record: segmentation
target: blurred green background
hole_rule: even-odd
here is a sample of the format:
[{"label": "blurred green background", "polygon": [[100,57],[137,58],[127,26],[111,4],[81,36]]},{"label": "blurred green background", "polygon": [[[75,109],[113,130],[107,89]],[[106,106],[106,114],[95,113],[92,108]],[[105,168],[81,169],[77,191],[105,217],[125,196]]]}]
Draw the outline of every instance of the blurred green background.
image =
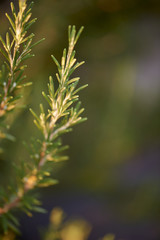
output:
[{"label": "blurred green background", "polygon": [[[160,229],[159,225],[160,215],[160,88],[160,1],[154,0],[36,0],[33,10],[33,16],[39,18],[31,30],[36,33],[35,40],[45,37],[47,39],[34,49],[35,57],[27,62],[28,68],[27,72],[28,78],[35,84],[27,90],[26,100],[32,108],[38,112],[39,103],[44,102],[41,93],[46,87],[49,75],[55,75],[56,69],[49,55],[54,54],[57,59],[61,57],[63,48],[67,46],[67,31],[68,25],[76,25],[78,29],[82,24],[85,28],[76,49],[78,61],[85,60],[86,64],[79,69],[75,75],[81,77],[81,84],[89,84],[88,88],[81,92],[80,97],[85,108],[85,114],[88,118],[87,122],[75,127],[74,131],[64,137],[64,143],[71,145],[68,153],[70,160],[61,164],[55,165],[54,176],[60,180],[60,185],[41,192],[44,205],[50,211],[55,205],[59,205],[70,215],[81,216],[91,222],[93,229],[90,239],[94,240],[106,233],[114,233],[117,239],[156,240],[160,239]],[[28,155],[22,144],[23,140],[29,141],[30,137],[38,134],[36,129],[32,123],[32,117],[27,108],[17,115],[10,132],[18,137],[16,144],[6,142],[7,152],[6,156],[9,161],[20,159],[27,161]],[[33,220],[23,219],[23,239],[38,239],[36,229],[40,226],[46,227],[49,217],[36,214]],[[4,14],[9,11],[9,1],[1,1],[0,9],[1,33],[6,31],[8,24]],[[26,224],[30,227],[32,234],[26,229]]]}]

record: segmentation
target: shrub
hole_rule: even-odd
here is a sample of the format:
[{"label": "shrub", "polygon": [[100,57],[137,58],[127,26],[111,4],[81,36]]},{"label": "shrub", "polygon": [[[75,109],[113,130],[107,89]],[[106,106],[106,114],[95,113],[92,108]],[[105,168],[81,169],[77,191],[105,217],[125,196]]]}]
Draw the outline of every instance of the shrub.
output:
[{"label": "shrub", "polygon": [[[41,203],[34,194],[39,187],[46,187],[58,183],[52,176],[53,163],[68,159],[63,152],[69,147],[63,145],[61,139],[61,135],[71,131],[73,126],[86,120],[81,114],[84,110],[80,104],[78,92],[88,85],[77,87],[79,81],[79,77],[72,77],[72,73],[85,62],[77,62],[74,48],[84,27],[81,27],[77,34],[75,26],[69,26],[68,31],[68,42],[69,40],[68,50],[64,49],[62,58],[60,63],[53,55],[52,58],[58,69],[57,77],[58,87],[55,86],[52,76],[49,77],[48,89],[48,93],[41,92],[48,104],[48,109],[44,109],[43,105],[40,103],[40,114],[35,113],[33,109],[30,110],[34,118],[34,122],[36,126],[41,133],[41,138],[27,145],[30,157],[26,163],[22,158],[21,164],[11,163],[15,172],[16,179],[8,179],[8,187],[1,186],[0,193],[0,233],[2,239],[12,239],[12,232],[19,234],[19,221],[15,215],[16,211],[22,211],[31,216],[33,211],[42,212],[46,211],[40,207]],[[31,19],[31,11],[33,3],[27,6],[26,0],[19,0],[19,10],[17,12],[13,3],[11,3],[11,8],[12,16],[6,15],[10,23],[10,27],[4,38],[0,37],[1,45],[0,51],[3,56],[3,63],[1,67],[0,78],[0,134],[1,140],[5,138],[9,140],[15,140],[15,136],[9,135],[10,117],[14,115],[21,103],[23,89],[32,84],[25,79],[24,71],[26,67],[25,63],[26,59],[33,57],[32,48],[45,39],[43,39],[35,43],[33,42],[34,34],[28,34],[28,30],[37,19]],[[12,143],[14,144],[16,148],[16,143]]]}]

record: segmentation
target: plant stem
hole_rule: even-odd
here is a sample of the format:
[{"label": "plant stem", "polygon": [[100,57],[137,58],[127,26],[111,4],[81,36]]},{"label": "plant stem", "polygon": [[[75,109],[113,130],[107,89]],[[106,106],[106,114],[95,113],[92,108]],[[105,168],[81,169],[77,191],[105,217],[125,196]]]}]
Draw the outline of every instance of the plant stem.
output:
[{"label": "plant stem", "polygon": [[42,148],[40,154],[40,158],[37,170],[35,172],[35,169],[33,174],[32,174],[28,177],[24,178],[24,185],[22,190],[18,191],[17,195],[11,202],[7,203],[1,208],[0,209],[0,217],[3,214],[7,213],[10,210],[19,206],[20,203],[23,198],[24,194],[25,194],[30,190],[31,190],[36,187],[37,179],[37,175],[41,168],[45,163],[46,158],[46,154],[45,154],[47,146],[45,140],[42,144]]}]

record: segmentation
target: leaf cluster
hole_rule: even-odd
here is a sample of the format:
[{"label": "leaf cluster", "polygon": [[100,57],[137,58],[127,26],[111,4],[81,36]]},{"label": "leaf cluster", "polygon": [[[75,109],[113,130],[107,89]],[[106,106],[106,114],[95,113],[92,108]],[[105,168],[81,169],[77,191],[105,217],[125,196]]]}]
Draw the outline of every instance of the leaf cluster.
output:
[{"label": "leaf cluster", "polygon": [[[68,30],[69,40],[69,45],[67,54],[64,48],[62,59],[61,60],[61,65],[52,54],[52,58],[57,66],[58,72],[56,75],[58,83],[58,87],[59,88],[55,89],[53,80],[52,76],[49,77],[48,90],[48,94],[42,91],[42,94],[48,103],[49,104],[49,108],[47,113],[45,113],[44,108],[42,104],[40,104],[40,112],[39,117],[31,108],[30,110],[35,118],[34,122],[37,127],[41,132],[43,136],[43,139],[49,150],[49,154],[46,156],[46,160],[53,161],[56,159],[56,152],[59,151],[65,150],[65,148],[58,148],[62,143],[58,140],[59,136],[71,130],[71,127],[76,124],[81,123],[87,119],[80,116],[85,109],[80,107],[81,103],[80,104],[78,92],[88,86],[87,84],[77,88],[78,83],[80,78],[76,77],[75,79],[71,77],[72,73],[80,66],[85,62],[76,62],[75,53],[74,47],[83,29],[83,26],[78,32],[76,36],[76,31],[75,26],[69,26],[69,32]],[[53,144],[53,153],[51,150]],[[57,146],[56,148],[55,143]]]},{"label": "leaf cluster", "polygon": [[[48,89],[48,93],[41,92],[48,104],[48,108],[46,111],[41,103],[39,115],[31,109],[30,110],[34,118],[34,122],[36,126],[41,133],[41,139],[32,139],[30,143],[27,147],[30,154],[30,160],[26,163],[23,159],[19,165],[14,164],[15,180],[10,182],[7,191],[1,188],[0,193],[0,232],[7,234],[10,229],[18,234],[19,222],[15,216],[15,209],[19,209],[27,214],[28,216],[32,216],[32,211],[45,212],[40,206],[38,198],[34,194],[35,188],[42,187],[46,187],[57,184],[58,181],[53,178],[51,172],[55,163],[69,159],[63,152],[69,147],[62,144],[61,135],[72,130],[73,126],[87,120],[81,116],[84,110],[81,106],[78,93],[88,85],[78,86],[80,77],[71,77],[75,70],[85,62],[77,62],[74,49],[81,33],[84,30],[82,26],[77,33],[75,26],[69,26],[68,31],[68,50],[64,49],[60,63],[52,54],[52,58],[58,69],[56,76],[58,87],[56,88],[52,75],[49,78]],[[17,99],[21,97],[17,93],[17,89],[31,84],[29,83],[23,84],[25,67],[24,61],[34,55],[31,53],[32,47],[42,41],[32,44],[34,34],[27,34],[27,31],[36,19],[31,20],[31,11],[32,3],[27,7],[26,1],[19,0],[19,11],[17,14],[13,3],[11,3],[12,17],[6,14],[11,26],[9,29],[10,33],[6,32],[6,39],[0,38],[3,47],[0,50],[4,57],[5,61],[0,74],[0,117],[5,122],[5,117],[7,113],[16,108]],[[0,132],[0,136],[7,137],[13,139],[11,135]],[[3,125],[1,120],[1,130]]]},{"label": "leaf cluster", "polygon": [[28,34],[29,29],[36,20],[36,18],[32,19],[31,17],[32,15],[31,11],[33,2],[27,7],[26,1],[19,0],[19,10],[17,14],[13,3],[11,1],[11,11],[12,15],[10,17],[7,12],[6,15],[10,24],[9,30],[6,34],[4,39],[0,35],[0,40],[1,44],[0,51],[4,58],[4,62],[1,69],[0,74],[0,117],[2,121],[4,116],[5,118],[6,113],[14,110],[16,106],[17,100],[22,97],[18,90],[23,87],[29,86],[33,83],[29,82],[25,83],[24,82],[25,77],[24,72],[26,65],[24,64],[25,60],[33,56],[32,51],[33,46],[41,42],[43,39],[33,44],[32,44],[34,33]]}]

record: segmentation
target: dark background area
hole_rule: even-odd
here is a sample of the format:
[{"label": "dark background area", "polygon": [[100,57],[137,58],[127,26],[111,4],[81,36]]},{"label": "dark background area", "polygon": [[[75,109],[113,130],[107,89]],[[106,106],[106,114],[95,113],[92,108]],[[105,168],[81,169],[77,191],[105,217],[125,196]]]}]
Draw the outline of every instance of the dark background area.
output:
[{"label": "dark background area", "polygon": [[[28,78],[34,83],[26,95],[26,100],[33,109],[38,112],[39,103],[44,101],[41,94],[42,90],[46,89],[49,75],[55,74],[56,69],[49,55],[54,54],[57,59],[61,57],[63,48],[67,46],[67,31],[68,25],[76,25],[77,30],[82,24],[85,28],[76,49],[78,61],[85,60],[86,64],[79,69],[76,75],[81,77],[81,84],[89,84],[88,88],[83,91],[80,95],[88,121],[79,126],[75,127],[74,131],[64,137],[64,142],[70,145],[68,152],[70,160],[60,164],[56,164],[53,174],[60,181],[59,185],[41,191],[41,197],[44,206],[49,212],[45,215],[35,214],[33,219],[22,217],[22,240],[38,240],[38,230],[47,227],[49,220],[49,213],[53,207],[58,206],[62,207],[68,216],[74,216],[83,217],[92,224],[93,229],[89,239],[95,240],[107,233],[115,233],[116,239],[133,240],[160,240],[160,114],[160,1],[152,0],[39,0],[34,3],[33,16],[39,18],[31,30],[36,33],[35,40],[45,37],[47,39],[34,49],[35,57],[27,62],[28,67],[27,72]],[[17,138],[16,144],[6,142],[8,162],[23,159],[27,162],[28,154],[22,144],[23,140],[29,141],[30,137],[37,134],[32,118],[27,108],[19,114],[13,123],[11,131]],[[9,1],[0,1],[1,34],[6,31],[8,24],[4,13],[9,11]],[[1,166],[5,173],[5,168],[1,162]]]}]

